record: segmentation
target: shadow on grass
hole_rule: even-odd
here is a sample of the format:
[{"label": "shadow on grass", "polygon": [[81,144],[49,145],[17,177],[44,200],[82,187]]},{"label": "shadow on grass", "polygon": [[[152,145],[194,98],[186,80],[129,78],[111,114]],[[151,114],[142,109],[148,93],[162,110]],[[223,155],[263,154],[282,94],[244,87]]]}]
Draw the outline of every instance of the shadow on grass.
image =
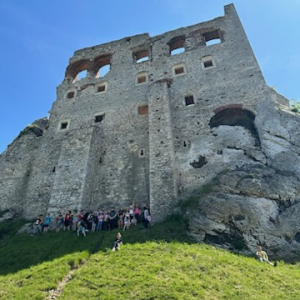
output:
[{"label": "shadow on grass", "polygon": [[[71,254],[76,252],[87,251],[91,254],[101,251],[111,250],[118,228],[111,231],[88,232],[86,237],[80,236],[78,237],[76,233],[71,231],[62,231],[58,233],[50,231],[46,234],[32,236],[28,234],[18,234],[11,236],[6,236],[0,240],[0,275],[5,275],[23,270],[39,264],[46,261],[51,261],[67,254]],[[148,241],[152,241],[179,242],[192,244],[195,241],[187,235],[187,222],[179,215],[173,215],[166,218],[166,220],[158,224],[153,225],[145,229],[142,223],[125,231],[121,231],[123,238],[124,244],[144,243]],[[6,226],[15,226],[13,221],[8,221]]]}]

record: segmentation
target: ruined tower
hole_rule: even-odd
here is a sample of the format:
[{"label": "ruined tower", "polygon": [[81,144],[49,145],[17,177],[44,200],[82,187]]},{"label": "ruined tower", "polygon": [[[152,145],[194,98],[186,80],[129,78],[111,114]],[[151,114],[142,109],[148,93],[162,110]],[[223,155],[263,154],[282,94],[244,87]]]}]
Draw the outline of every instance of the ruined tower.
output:
[{"label": "ruined tower", "polygon": [[[73,209],[91,209],[127,206],[133,203],[150,203],[153,219],[159,221],[170,212],[182,192],[197,187],[222,169],[226,157],[221,152],[212,157],[213,148],[209,146],[211,129],[221,124],[240,125],[248,128],[259,147],[259,139],[253,122],[256,114],[254,105],[263,99],[274,97],[265,82],[233,4],[225,6],[225,15],[212,20],[151,37],[147,34],[133,36],[76,51],[67,66],[64,80],[57,88],[57,98],[50,111],[50,117],[46,125],[41,121],[35,124],[41,131],[41,135],[31,130],[17,138],[0,157],[1,175],[0,209],[13,208],[23,213],[24,217],[31,217],[40,212]],[[211,159],[220,159],[220,169],[210,172],[209,165]]]}]

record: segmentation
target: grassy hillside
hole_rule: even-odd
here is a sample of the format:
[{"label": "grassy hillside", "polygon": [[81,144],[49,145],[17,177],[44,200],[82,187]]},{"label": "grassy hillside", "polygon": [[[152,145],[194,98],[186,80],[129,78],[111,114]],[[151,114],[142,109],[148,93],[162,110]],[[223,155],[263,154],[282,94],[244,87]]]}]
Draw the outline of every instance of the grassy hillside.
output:
[{"label": "grassy hillside", "polygon": [[[78,237],[72,232],[50,232],[46,235],[34,236],[23,234],[2,237],[0,241],[0,299],[16,300],[61,299],[75,300],[80,299],[142,299],[146,300],[155,299],[232,299],[299,299],[300,285],[300,274],[299,265],[292,265],[279,262],[276,268],[264,263],[260,263],[253,257],[245,257],[212,247],[208,245],[195,243],[185,234],[186,228],[184,221],[178,216],[173,216],[162,223],[145,230],[142,226],[138,226],[122,233],[124,242],[120,251],[112,252],[111,249],[117,230],[110,232],[88,232],[86,237]],[[11,223],[7,222],[5,226],[0,226],[0,233]]]}]

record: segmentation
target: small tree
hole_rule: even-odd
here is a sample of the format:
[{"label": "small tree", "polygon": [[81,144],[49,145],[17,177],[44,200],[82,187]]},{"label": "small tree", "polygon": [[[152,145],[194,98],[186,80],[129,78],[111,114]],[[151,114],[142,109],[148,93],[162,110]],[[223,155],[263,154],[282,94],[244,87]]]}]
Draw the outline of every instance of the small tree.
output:
[{"label": "small tree", "polygon": [[291,100],[290,101],[290,105],[291,111],[295,112],[296,113],[300,113],[300,102],[293,99]]}]

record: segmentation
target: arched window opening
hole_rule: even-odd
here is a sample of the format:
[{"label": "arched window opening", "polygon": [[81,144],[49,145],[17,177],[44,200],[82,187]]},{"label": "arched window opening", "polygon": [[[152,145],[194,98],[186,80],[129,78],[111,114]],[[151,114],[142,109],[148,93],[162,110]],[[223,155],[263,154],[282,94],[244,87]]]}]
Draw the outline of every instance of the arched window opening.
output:
[{"label": "arched window opening", "polygon": [[133,53],[133,57],[135,62],[137,63],[141,63],[147,61],[149,61],[150,57],[149,59],[149,51],[146,49],[138,51],[137,51]]},{"label": "arched window opening", "polygon": [[96,58],[95,59],[93,64],[93,68],[92,68],[96,78],[101,78],[105,76],[110,72],[111,68],[111,54],[106,54],[108,55],[102,55]]},{"label": "arched window opening", "polygon": [[86,77],[87,75],[87,70],[82,70],[84,71],[79,72],[76,77],[76,80],[74,81],[80,80]]},{"label": "arched window opening", "polygon": [[98,72],[96,76],[96,78],[104,77],[106,74],[110,72],[110,64],[109,64],[102,66],[98,71]]},{"label": "arched window opening", "polygon": [[222,42],[219,30],[214,30],[209,32],[203,33],[203,35],[205,42],[206,46],[208,46],[221,43]]},{"label": "arched window opening", "polygon": [[170,50],[170,55],[176,55],[185,52],[185,36],[178,36],[180,37],[176,37],[169,41],[168,46],[169,44]]},{"label": "arched window opening", "polygon": [[80,60],[82,61],[77,61],[69,65],[66,71],[65,77],[67,78],[71,78],[73,82],[75,82],[87,76],[87,70],[89,70],[90,65],[89,61],[85,60]]}]

